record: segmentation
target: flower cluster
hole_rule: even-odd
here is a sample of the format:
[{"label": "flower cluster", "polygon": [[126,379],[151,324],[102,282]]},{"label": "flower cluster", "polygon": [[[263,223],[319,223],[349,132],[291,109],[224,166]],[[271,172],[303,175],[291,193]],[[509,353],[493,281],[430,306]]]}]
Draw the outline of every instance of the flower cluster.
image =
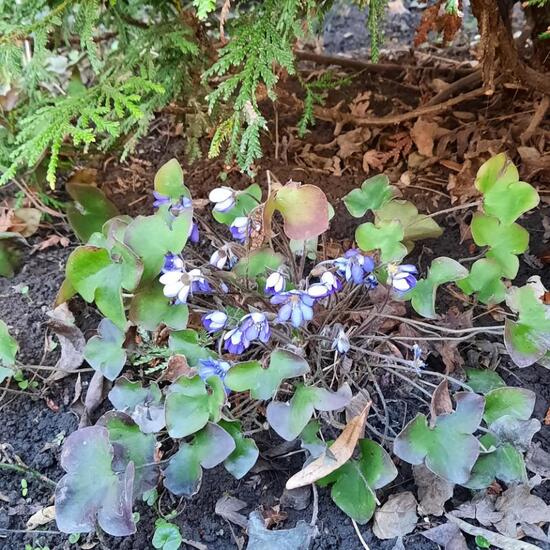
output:
[{"label": "flower cluster", "polygon": [[363,254],[357,249],[350,249],[341,257],[337,258],[334,262],[338,272],[343,276],[347,282],[352,282],[357,285],[365,283],[367,278],[373,271],[375,266],[373,258]]},{"label": "flower cluster", "polygon": [[174,304],[179,304],[186,303],[190,294],[197,293],[209,293],[212,289],[200,269],[196,268],[189,271],[186,270],[184,262],[182,258],[176,255],[168,254],[166,256],[159,281],[164,287],[163,292],[166,297],[172,298]]},{"label": "flower cluster", "polygon": [[279,293],[274,295],[271,299],[272,304],[281,306],[276,319],[280,322],[285,322],[290,321],[292,325],[297,329],[313,318],[313,306],[315,302],[315,298],[311,297],[308,293],[300,290],[295,289]]}]

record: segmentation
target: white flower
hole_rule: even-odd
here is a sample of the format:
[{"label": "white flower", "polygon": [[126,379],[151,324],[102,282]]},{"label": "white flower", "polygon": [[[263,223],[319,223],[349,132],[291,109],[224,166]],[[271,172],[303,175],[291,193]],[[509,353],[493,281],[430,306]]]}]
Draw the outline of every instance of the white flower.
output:
[{"label": "white flower", "polygon": [[186,303],[189,295],[192,291],[193,283],[201,283],[205,281],[200,269],[194,269],[188,272],[181,270],[168,271],[159,277],[159,282],[164,285],[163,293],[167,298],[176,298],[176,303]]},{"label": "white flower", "polygon": [[283,291],[286,285],[285,278],[280,272],[276,271],[271,273],[266,280],[265,289],[266,294],[276,294]]},{"label": "white flower", "polygon": [[219,269],[223,269],[227,263],[231,269],[238,259],[232,251],[231,247],[228,245],[224,245],[213,253],[210,258],[209,263]]},{"label": "white flower", "polygon": [[336,350],[339,354],[344,355],[350,350],[350,342],[348,337],[343,329],[340,329],[337,336],[334,340],[332,345],[332,349]]},{"label": "white flower", "polygon": [[214,210],[220,212],[226,212],[232,209],[235,203],[236,192],[230,188],[226,187],[219,187],[212,190],[209,194],[209,200],[214,203],[215,203]]}]

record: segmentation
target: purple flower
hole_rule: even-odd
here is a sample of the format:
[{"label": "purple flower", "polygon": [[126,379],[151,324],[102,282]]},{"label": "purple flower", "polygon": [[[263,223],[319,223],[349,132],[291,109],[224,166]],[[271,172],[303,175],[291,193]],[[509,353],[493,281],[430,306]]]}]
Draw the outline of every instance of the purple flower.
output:
[{"label": "purple flower", "polygon": [[249,221],[248,217],[244,216],[240,216],[235,219],[230,226],[230,230],[232,235],[234,239],[241,241],[245,241],[248,236],[249,232]]},{"label": "purple flower", "polygon": [[278,271],[274,271],[276,272],[271,273],[266,280],[265,289],[265,293],[269,295],[279,293],[285,290],[286,282],[285,277]]},{"label": "purple flower", "polygon": [[153,206],[155,208],[159,208],[162,206],[171,204],[172,200],[170,197],[157,192],[158,191],[153,191],[153,195],[155,199]]},{"label": "purple flower", "polygon": [[219,187],[212,190],[209,194],[209,200],[214,203],[215,203],[214,210],[220,212],[226,212],[230,210],[235,206],[236,196],[236,192],[230,188],[226,187]]},{"label": "purple flower", "polygon": [[296,328],[298,328],[313,318],[313,307],[315,299],[303,291],[294,289],[286,292],[281,292],[275,295],[271,299],[271,303],[275,305],[283,305],[279,310],[277,318],[279,322],[286,322],[290,320],[291,324]]},{"label": "purple flower", "polygon": [[213,376],[217,376],[223,381],[225,377],[232,365],[228,362],[214,359],[215,358],[207,358],[205,359],[200,359],[199,362],[198,373],[201,379],[205,381]]},{"label": "purple flower", "polygon": [[226,313],[218,310],[219,311],[213,311],[203,316],[202,321],[204,328],[209,332],[215,332],[220,330],[224,328],[227,322],[228,317]]},{"label": "purple flower", "polygon": [[344,355],[349,351],[350,347],[350,342],[348,337],[343,329],[340,329],[337,336],[333,342],[332,349],[336,350],[339,354]]},{"label": "purple flower", "polygon": [[415,276],[418,272],[417,268],[413,265],[409,264],[395,265],[397,264],[390,264],[387,266],[388,278],[388,284],[390,284],[393,289],[399,293],[405,293],[413,289],[417,285],[417,280]]},{"label": "purple flower", "polygon": [[209,263],[219,269],[223,269],[227,264],[230,269],[234,266],[238,259],[236,255],[234,254],[230,245],[226,244],[218,249],[212,254],[210,258]]},{"label": "purple flower", "polygon": [[265,315],[259,312],[253,312],[255,313],[248,314],[243,317],[240,322],[240,329],[243,333],[245,338],[249,342],[256,340],[266,343],[269,339],[271,333],[268,321]]},{"label": "purple flower", "polygon": [[169,253],[165,255],[164,263],[162,268],[162,272],[165,273],[169,271],[179,270],[183,270],[184,264],[183,259],[178,255]]},{"label": "purple flower", "polygon": [[195,269],[189,273],[196,272],[193,278],[192,285],[192,293],[208,293],[212,292],[212,288],[206,279],[202,275],[199,269]]},{"label": "purple flower", "polygon": [[371,273],[365,278],[364,283],[365,287],[369,290],[371,290],[377,287],[378,285],[378,281],[376,277],[373,273]]},{"label": "purple flower", "polygon": [[223,338],[225,348],[229,353],[236,354],[240,354],[250,346],[253,341],[258,340],[265,343],[269,340],[271,333],[269,324],[265,315],[259,311],[243,316],[238,326],[226,333]]},{"label": "purple flower", "polygon": [[326,271],[321,275],[319,283],[314,283],[308,288],[307,293],[314,298],[324,298],[337,292],[342,288],[342,283],[339,278],[335,276],[332,272]]},{"label": "purple flower", "polygon": [[374,267],[374,262],[371,256],[364,255],[357,249],[350,249],[345,253],[343,257],[337,258],[334,262],[339,273],[345,277],[348,282],[352,281],[356,284],[361,284],[367,275],[373,271]]},{"label": "purple flower", "polygon": [[189,234],[189,240],[193,243],[195,244],[199,242],[199,227],[197,223],[198,222],[193,221],[192,222]]},{"label": "purple flower", "polygon": [[238,327],[237,327],[225,333],[223,337],[224,347],[228,353],[237,355],[243,353],[247,348],[250,344],[246,339],[242,330]]}]

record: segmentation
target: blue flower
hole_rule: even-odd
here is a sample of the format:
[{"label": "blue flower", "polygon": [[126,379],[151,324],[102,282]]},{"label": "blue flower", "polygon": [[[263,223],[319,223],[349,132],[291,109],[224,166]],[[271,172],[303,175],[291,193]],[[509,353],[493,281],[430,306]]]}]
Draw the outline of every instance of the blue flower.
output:
[{"label": "blue flower", "polygon": [[374,260],[369,256],[363,254],[357,249],[350,249],[345,253],[343,257],[337,258],[334,262],[339,273],[345,277],[346,281],[350,282],[351,281],[356,284],[361,284],[367,275],[373,271],[374,267]]},{"label": "blue flower", "polygon": [[187,209],[192,207],[192,202],[190,198],[186,196],[181,196],[179,199],[175,200],[168,196],[157,192],[158,191],[153,191],[153,193],[155,200],[153,204],[153,208],[159,208],[168,204],[170,213],[175,216],[179,215],[183,210]]},{"label": "blue flower", "polygon": [[307,293],[314,298],[324,298],[337,292],[342,289],[342,283],[339,278],[335,276],[332,272],[326,271],[321,275],[319,283],[314,283],[308,288]]},{"label": "blue flower", "polygon": [[421,359],[423,351],[420,346],[416,343],[412,346],[413,356],[412,366],[418,371],[426,366],[424,361]]},{"label": "blue flower", "polygon": [[155,199],[153,206],[155,208],[159,208],[162,206],[171,204],[172,200],[170,197],[157,192],[158,191],[153,191],[153,195]]},{"label": "blue flower", "polygon": [[248,217],[244,216],[234,218],[236,219],[231,223],[230,228],[231,233],[234,239],[241,241],[245,241],[247,239],[249,232],[249,221]]},{"label": "blue flower", "polygon": [[286,322],[290,320],[291,324],[296,328],[301,326],[313,318],[313,306],[316,300],[303,291],[294,289],[292,290],[278,293],[271,298],[271,303],[275,305],[283,305],[279,310],[277,318],[279,322]]},{"label": "blue flower", "polygon": [[212,190],[209,194],[209,200],[214,203],[215,203],[214,210],[220,212],[226,212],[230,210],[235,206],[236,200],[236,192],[230,188],[226,187],[219,187]]},{"label": "blue flower", "polygon": [[209,332],[215,332],[220,330],[224,328],[227,322],[228,317],[226,313],[222,311],[213,311],[203,316],[202,321],[204,328]]},{"label": "blue flower", "polygon": [[195,292],[210,292],[210,286],[199,269],[193,269],[187,272],[183,266],[181,269],[173,269],[165,272],[160,276],[159,281],[164,287],[163,292],[166,297],[173,299],[173,303],[177,304],[186,303],[189,295]]},{"label": "blue flower", "polygon": [[198,373],[201,379],[205,381],[209,378],[213,376],[217,376],[223,381],[225,377],[232,365],[228,362],[214,359],[215,358],[207,358],[205,359],[200,359],[199,362]]},{"label": "blue flower", "polygon": [[229,353],[236,355],[243,353],[249,346],[250,344],[246,339],[242,330],[238,327],[237,327],[225,333],[223,337],[224,345],[225,350]]},{"label": "blue flower", "polygon": [[377,287],[378,285],[378,281],[376,277],[372,272],[371,274],[367,275],[367,276],[364,281],[364,284],[367,289],[367,290],[371,290]]},{"label": "blue flower", "polygon": [[189,240],[193,243],[195,244],[199,242],[199,227],[197,223],[198,222],[193,221],[191,225],[189,236]]},{"label": "blue flower", "polygon": [[390,264],[387,266],[388,278],[388,284],[390,284],[393,289],[399,293],[405,293],[413,289],[417,285],[417,280],[415,276],[418,272],[417,268],[413,265],[409,264],[395,265],[397,264]]},{"label": "blue flower", "polygon": [[336,350],[339,354],[344,355],[349,351],[350,347],[350,342],[348,337],[343,329],[340,329],[337,336],[334,340],[332,345],[332,349]]},{"label": "blue flower", "polygon": [[276,272],[271,273],[266,280],[265,289],[265,293],[269,295],[276,294],[281,292],[285,290],[286,284],[285,276],[278,271],[274,271]]},{"label": "blue flower", "polygon": [[165,273],[171,271],[178,270],[182,270],[184,267],[184,263],[182,258],[178,255],[169,253],[165,255],[164,263],[162,268],[162,272]]},{"label": "blue flower", "polygon": [[245,315],[239,322],[239,325],[225,334],[223,338],[225,349],[230,353],[235,354],[239,354],[248,349],[253,341],[258,340],[265,343],[269,340],[271,333],[270,327],[266,317],[263,313],[257,312]]},{"label": "blue flower", "polygon": [[270,326],[266,317],[263,313],[255,312],[254,313],[248,314],[243,317],[240,322],[240,328],[246,340],[249,342],[256,340],[266,343],[269,339],[271,334]]}]

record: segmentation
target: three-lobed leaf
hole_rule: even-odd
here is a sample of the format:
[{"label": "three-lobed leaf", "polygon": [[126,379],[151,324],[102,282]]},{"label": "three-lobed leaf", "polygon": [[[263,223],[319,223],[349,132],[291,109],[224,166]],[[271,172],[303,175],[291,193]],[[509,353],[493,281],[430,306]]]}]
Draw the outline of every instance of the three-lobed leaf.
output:
[{"label": "three-lobed leaf", "polygon": [[98,328],[98,334],[88,340],[84,349],[84,357],[89,364],[97,371],[101,372],[108,380],[114,381],[118,376],[122,370],[126,361],[126,352],[123,346],[125,338],[125,333],[116,326],[110,319],[105,318],[100,321]]},{"label": "three-lobed leaf", "polygon": [[364,181],[359,189],[355,189],[348,193],[343,199],[345,205],[351,215],[357,218],[363,217],[368,210],[376,211],[391,199],[393,193],[389,181],[388,177],[383,174],[379,174]]},{"label": "three-lobed leaf", "polygon": [[407,253],[407,248],[402,243],[404,236],[404,232],[402,224],[396,219],[391,221],[380,222],[376,225],[370,222],[362,224],[356,229],[355,235],[355,239],[359,247],[364,251],[380,250],[380,257],[383,262],[387,262],[392,261],[396,262],[401,260]]},{"label": "three-lobed leaf", "polygon": [[271,353],[268,367],[264,368],[260,362],[252,361],[241,363],[233,366],[228,372],[225,378],[225,383],[228,388],[234,391],[244,391],[249,390],[251,398],[266,400],[272,398],[281,383],[285,379],[301,376],[309,372],[309,366],[306,360],[294,353],[286,350],[278,349]]},{"label": "three-lobed leaf", "polygon": [[533,412],[536,398],[535,392],[524,388],[506,386],[493,389],[486,394],[485,399],[485,407],[483,417],[488,426],[503,416],[510,416],[519,420],[528,420]]},{"label": "three-lobed leaf", "polygon": [[155,176],[154,181],[154,187],[157,192],[174,200],[178,200],[182,196],[190,197],[189,191],[184,184],[184,176],[183,171],[178,161],[174,158],[173,158],[160,167]]},{"label": "three-lobed leaf", "polygon": [[241,479],[253,467],[257,460],[259,455],[259,451],[255,442],[252,438],[246,437],[242,434],[241,427],[241,423],[237,421],[220,420],[218,424],[223,429],[232,437],[235,444],[235,448],[231,454],[224,460],[223,464],[226,470],[230,473],[237,479]]},{"label": "three-lobed leaf", "polygon": [[402,459],[411,464],[425,464],[427,468],[437,475],[449,481],[460,484],[465,483],[469,478],[471,470],[479,455],[480,450],[478,440],[472,435],[478,428],[482,419],[484,408],[484,398],[476,394],[467,392],[459,392],[455,395],[456,403],[456,408],[454,412],[436,417],[433,429],[429,425],[427,417],[423,414],[418,415],[406,425],[396,438],[394,444],[394,453]]},{"label": "three-lobed leaf", "polygon": [[368,522],[374,513],[377,501],[375,491],[393,481],[397,476],[397,470],[388,453],[378,444],[371,440],[363,439],[359,441],[360,456],[358,460],[350,460],[335,471],[316,482],[322,487],[332,484],[331,497],[335,504],[350,517],[360,524],[364,524]]}]

